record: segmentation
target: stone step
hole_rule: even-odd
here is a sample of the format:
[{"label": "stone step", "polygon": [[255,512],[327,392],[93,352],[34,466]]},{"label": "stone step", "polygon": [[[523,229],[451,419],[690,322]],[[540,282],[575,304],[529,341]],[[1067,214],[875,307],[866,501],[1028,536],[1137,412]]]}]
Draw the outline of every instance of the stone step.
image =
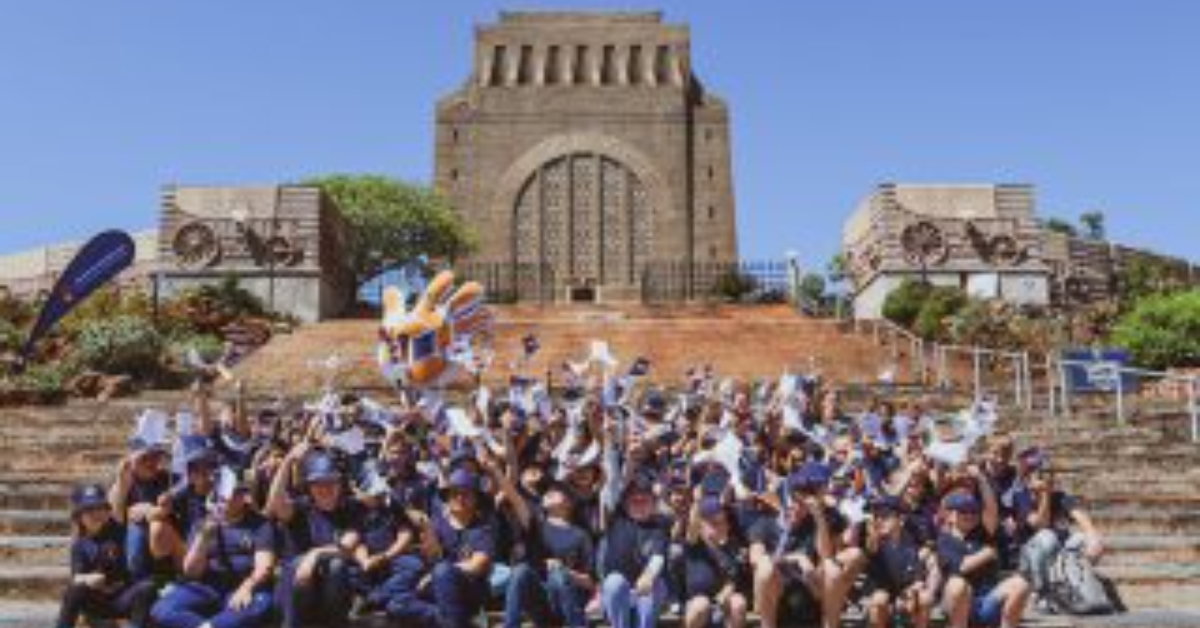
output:
[{"label": "stone step", "polygon": [[1089,509],[1089,513],[1102,534],[1128,536],[1140,535],[1153,536],[1174,536],[1200,534],[1200,510],[1193,510],[1174,512],[1162,512],[1158,510],[1135,506],[1126,507],[1098,508]]},{"label": "stone step", "polygon": [[71,531],[71,524],[69,514],[64,511],[0,510],[0,535],[15,536],[30,536],[69,535]]},{"label": "stone step", "polygon": [[70,536],[60,535],[29,535],[27,536],[0,536],[0,563],[12,566],[25,565],[38,565],[67,564],[69,549],[72,540]]},{"label": "stone step", "polygon": [[1145,564],[1200,564],[1200,535],[1162,536],[1130,535],[1105,535],[1104,542],[1107,550],[1102,562],[1105,567],[1117,565],[1125,566]]},{"label": "stone step", "polygon": [[37,565],[0,565],[0,599],[24,601],[56,599],[61,596],[69,578],[69,567],[65,563],[52,565],[47,564]]},{"label": "stone step", "polygon": [[[53,624],[58,612],[58,603],[51,601],[0,601],[0,628],[42,628]],[[1140,611],[1123,616],[1121,625],[1127,628],[1166,628],[1170,626],[1193,626],[1197,624],[1184,624],[1180,622],[1197,620],[1194,615],[1179,612],[1157,611]],[[1079,625],[1069,618],[1054,616],[1042,616],[1029,612],[1020,626],[1026,628],[1072,628]],[[348,628],[394,628],[382,615],[368,618],[351,620]],[[861,613],[848,611],[842,623],[844,628],[859,628],[862,624]],[[658,624],[661,628],[679,628],[681,624],[678,615],[668,615],[661,618]],[[502,618],[498,612],[488,613],[486,628],[494,628],[501,625]],[[944,617],[936,612],[930,624],[939,628],[945,625]],[[605,624],[597,617],[591,617],[590,628],[606,628]],[[748,619],[748,627],[759,626],[758,618],[752,614]],[[536,628],[535,624],[526,622],[522,628]]]}]

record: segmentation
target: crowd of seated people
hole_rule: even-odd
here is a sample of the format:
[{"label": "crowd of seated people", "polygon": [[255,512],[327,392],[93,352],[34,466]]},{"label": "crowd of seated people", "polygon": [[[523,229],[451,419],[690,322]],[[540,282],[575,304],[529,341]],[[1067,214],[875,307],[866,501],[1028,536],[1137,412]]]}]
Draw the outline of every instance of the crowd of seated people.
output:
[{"label": "crowd of seated people", "polygon": [[400,391],[387,405],[343,392],[304,408],[248,407],[239,387],[223,402],[209,385],[197,385],[187,408],[170,419],[170,437],[139,429],[110,486],[82,485],[73,496],[72,580],[63,597],[59,626],[73,627],[81,616],[128,618],[133,625],[169,628],[344,625],[356,616],[382,615],[397,627],[455,628],[492,624],[581,627],[598,620],[614,628],[649,628],[671,613],[687,628],[746,626],[752,614],[763,628],[792,625],[839,626],[851,605],[875,628],[928,625],[937,608],[950,628],[980,626],[1016,627],[1031,605],[1052,612],[1048,574],[1056,553],[1072,544],[1096,562],[1104,552],[1103,540],[1078,502],[1057,487],[1049,458],[1037,447],[1020,451],[1004,436],[942,420],[917,401],[876,400],[860,413],[847,414],[832,383],[792,376],[753,385],[723,379],[700,367],[659,389],[641,377],[608,375],[575,381],[549,395],[538,382],[515,377],[507,391],[476,389],[457,396]]}]

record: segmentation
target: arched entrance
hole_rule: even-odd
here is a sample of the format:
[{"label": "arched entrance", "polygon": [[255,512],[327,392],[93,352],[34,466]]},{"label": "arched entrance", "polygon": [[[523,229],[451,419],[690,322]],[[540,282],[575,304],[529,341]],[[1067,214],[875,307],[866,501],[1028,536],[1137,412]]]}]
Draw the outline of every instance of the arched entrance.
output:
[{"label": "arched entrance", "polygon": [[512,251],[514,265],[544,268],[552,273],[559,299],[594,300],[604,291],[633,289],[639,282],[641,269],[649,258],[653,243],[653,208],[644,183],[629,165],[600,152],[577,151],[546,160],[530,174],[520,188],[513,208]]}]

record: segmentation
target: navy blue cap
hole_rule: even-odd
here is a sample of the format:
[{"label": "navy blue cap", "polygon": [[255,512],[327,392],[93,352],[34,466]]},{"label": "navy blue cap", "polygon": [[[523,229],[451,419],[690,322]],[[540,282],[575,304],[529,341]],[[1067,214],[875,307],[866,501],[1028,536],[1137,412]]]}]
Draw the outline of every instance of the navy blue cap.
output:
[{"label": "navy blue cap", "polygon": [[978,513],[980,510],[980,503],[973,493],[966,491],[954,491],[947,496],[943,501],[943,507],[949,511]]},{"label": "navy blue cap", "polygon": [[73,492],[71,500],[72,508],[73,513],[78,514],[80,512],[94,508],[103,507],[109,507],[106,491],[99,484],[79,485]]},{"label": "navy blue cap", "polygon": [[335,460],[329,455],[323,452],[318,452],[311,455],[304,461],[303,470],[303,479],[305,483],[309,483],[331,481],[337,481],[341,479],[341,473],[336,464]]},{"label": "navy blue cap", "polygon": [[897,497],[892,495],[881,495],[870,502],[870,512],[877,514],[891,514],[900,513],[903,509],[901,500]]},{"label": "navy blue cap", "polygon": [[214,467],[218,462],[217,452],[210,447],[206,438],[198,436],[189,436],[182,439],[183,460],[185,467],[190,469],[193,465],[207,464]]},{"label": "navy blue cap", "polygon": [[626,496],[636,493],[648,493],[653,494],[655,484],[655,480],[653,476],[646,472],[637,472],[630,480],[625,489]]},{"label": "navy blue cap", "polygon": [[806,462],[788,476],[787,483],[789,492],[809,492],[825,488],[830,480],[830,472],[827,466],[816,462]]},{"label": "navy blue cap", "polygon": [[667,406],[665,398],[657,391],[651,391],[647,393],[642,402],[641,414],[652,414],[659,416],[665,414]]},{"label": "navy blue cap", "polygon": [[478,476],[470,471],[465,469],[455,469],[451,473],[444,488],[447,491],[458,490],[476,492],[480,491],[480,482]]}]

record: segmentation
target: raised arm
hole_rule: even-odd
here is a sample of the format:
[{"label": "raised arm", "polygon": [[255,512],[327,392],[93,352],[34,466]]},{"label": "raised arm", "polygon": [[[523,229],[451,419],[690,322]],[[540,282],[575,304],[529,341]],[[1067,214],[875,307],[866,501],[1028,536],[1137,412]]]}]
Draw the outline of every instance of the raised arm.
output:
[{"label": "raised arm", "polygon": [[974,478],[982,499],[982,505],[981,522],[989,536],[994,536],[998,531],[1000,522],[998,501],[991,483],[980,467],[972,464],[969,468],[970,475]]},{"label": "raised arm", "polygon": [[294,514],[293,502],[289,492],[292,474],[296,472],[299,464],[310,449],[310,445],[305,442],[297,445],[287,454],[278,468],[272,480],[267,499],[265,510],[267,515],[283,523],[290,522]]}]

